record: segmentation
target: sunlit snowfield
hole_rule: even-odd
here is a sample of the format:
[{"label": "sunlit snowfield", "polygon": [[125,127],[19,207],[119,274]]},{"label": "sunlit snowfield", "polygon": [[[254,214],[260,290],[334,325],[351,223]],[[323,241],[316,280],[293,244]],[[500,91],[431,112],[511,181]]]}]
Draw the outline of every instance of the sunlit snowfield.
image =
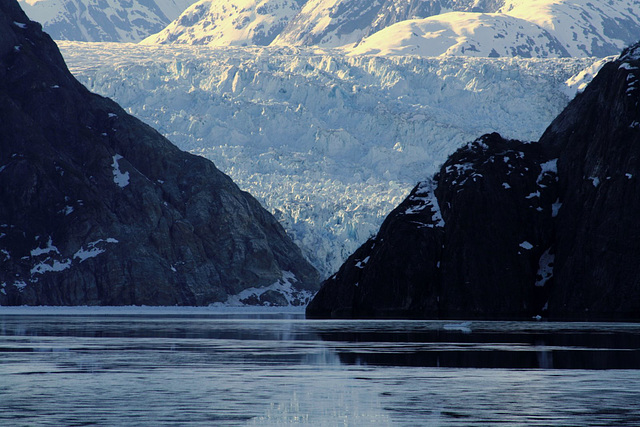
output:
[{"label": "sunlit snowfield", "polygon": [[401,321],[306,321],[299,310],[280,313],[270,311],[244,312],[203,309],[50,309],[0,308],[0,425],[21,426],[105,425],[114,426],[143,425],[280,425],[306,423],[316,425],[439,425],[452,426],[495,425],[640,425],[640,325],[589,323]]}]

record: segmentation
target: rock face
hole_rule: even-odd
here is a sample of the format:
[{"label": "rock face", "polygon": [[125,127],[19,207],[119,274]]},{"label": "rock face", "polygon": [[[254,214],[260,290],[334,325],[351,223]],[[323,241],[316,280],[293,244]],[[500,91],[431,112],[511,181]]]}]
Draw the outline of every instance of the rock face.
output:
[{"label": "rock face", "polygon": [[56,46],[37,23],[29,21],[15,0],[0,2],[0,195],[0,304],[103,305],[143,304],[148,305],[201,305],[224,300],[246,288],[267,286],[285,280],[293,285],[294,291],[315,290],[318,274],[305,260],[279,224],[253,197],[242,191],[208,160],[180,151],[157,132],[124,112],[116,103],[88,92],[68,71]]},{"label": "rock face", "polygon": [[640,203],[640,43],[624,51],[618,59],[606,65],[584,92],[578,95],[551,125],[537,144],[505,140],[496,134],[486,135],[454,153],[432,180],[419,184],[401,205],[386,218],[377,236],[360,247],[322,287],[307,309],[308,317],[400,317],[512,319],[543,315],[553,319],[640,319]]}]

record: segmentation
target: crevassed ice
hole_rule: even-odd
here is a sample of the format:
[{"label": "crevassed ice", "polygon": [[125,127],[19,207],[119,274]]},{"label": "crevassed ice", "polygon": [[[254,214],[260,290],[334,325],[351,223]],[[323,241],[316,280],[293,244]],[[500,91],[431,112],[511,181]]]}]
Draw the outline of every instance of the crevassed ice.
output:
[{"label": "crevassed ice", "polygon": [[568,101],[565,81],[593,64],[597,59],[439,58],[398,57],[392,58],[345,56],[338,51],[281,47],[259,48],[216,48],[181,46],[148,46],[99,43],[59,42],[71,71],[91,90],[116,100],[126,109],[160,131],[181,148],[209,158],[242,188],[256,196],[280,221],[311,262],[327,276],[336,271],[342,263],[358,246],[376,233],[384,217],[403,200],[416,183],[432,175],[452,151],[483,134],[496,131],[509,138],[535,141]]}]

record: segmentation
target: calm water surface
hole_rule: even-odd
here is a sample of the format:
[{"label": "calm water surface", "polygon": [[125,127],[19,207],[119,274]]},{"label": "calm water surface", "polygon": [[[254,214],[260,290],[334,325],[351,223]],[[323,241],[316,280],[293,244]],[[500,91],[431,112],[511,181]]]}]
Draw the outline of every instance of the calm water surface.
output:
[{"label": "calm water surface", "polygon": [[306,321],[301,313],[193,312],[121,312],[75,313],[24,311],[13,312],[0,308],[0,426],[155,426],[282,425],[286,424],[341,425],[422,425],[445,426],[542,425],[640,425],[640,324],[592,323],[403,321]]}]

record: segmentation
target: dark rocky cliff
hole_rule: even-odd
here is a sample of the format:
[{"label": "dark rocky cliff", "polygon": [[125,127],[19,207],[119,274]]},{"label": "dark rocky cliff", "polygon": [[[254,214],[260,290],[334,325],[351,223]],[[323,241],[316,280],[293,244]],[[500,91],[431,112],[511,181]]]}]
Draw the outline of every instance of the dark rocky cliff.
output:
[{"label": "dark rocky cliff", "polygon": [[628,49],[615,61],[606,65],[583,93],[577,96],[551,125],[537,144],[503,140],[498,134],[486,135],[454,153],[432,180],[419,184],[402,204],[386,218],[377,236],[358,249],[333,276],[326,281],[307,309],[308,317],[386,317],[515,319],[541,315],[554,319],[640,319],[640,83],[640,48],[640,43]]},{"label": "dark rocky cliff", "polygon": [[55,44],[37,23],[29,21],[15,0],[0,1],[0,305],[15,304],[90,304],[202,305],[222,300],[247,288],[290,282],[297,291],[317,289],[318,275],[274,218],[209,161],[181,151],[154,130],[135,119],[110,100],[90,93],[70,75]]}]

